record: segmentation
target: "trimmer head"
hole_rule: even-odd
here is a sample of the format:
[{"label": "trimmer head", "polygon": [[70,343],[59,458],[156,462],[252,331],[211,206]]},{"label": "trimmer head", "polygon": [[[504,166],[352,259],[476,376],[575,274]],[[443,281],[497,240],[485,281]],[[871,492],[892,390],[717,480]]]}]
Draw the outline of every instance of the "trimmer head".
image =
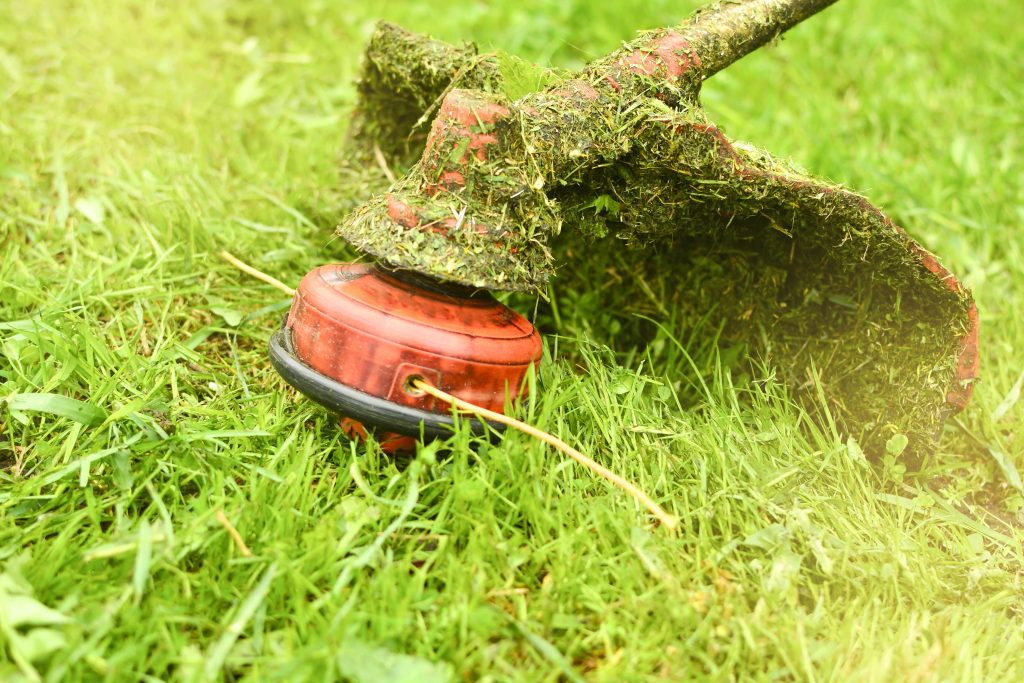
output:
[{"label": "trimmer head", "polygon": [[[434,438],[449,435],[453,424],[450,407],[413,388],[410,381],[418,377],[467,401],[500,413],[509,401],[520,396],[527,373],[540,360],[542,349],[540,335],[525,318],[498,302],[486,291],[448,284],[406,271],[394,271],[367,264],[334,264],[320,267],[307,274],[299,285],[286,323],[270,340],[270,355],[275,368],[288,383],[310,398],[341,415],[343,428],[352,436],[363,437],[371,430],[389,452],[410,449],[418,437]],[[485,424],[474,420],[473,429],[482,434]],[[488,425],[499,431],[502,425]]]}]

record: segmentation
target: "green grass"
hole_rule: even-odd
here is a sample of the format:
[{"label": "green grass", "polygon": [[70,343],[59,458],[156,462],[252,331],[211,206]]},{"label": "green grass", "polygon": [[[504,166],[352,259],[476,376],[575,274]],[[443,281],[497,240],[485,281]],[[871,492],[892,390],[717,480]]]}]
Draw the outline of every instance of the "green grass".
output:
[{"label": "green grass", "polygon": [[[1024,405],[1011,390],[1024,368],[1024,241],[1021,237],[1024,99],[1019,2],[847,0],[707,84],[704,102],[726,132],[866,193],[973,287],[983,321],[982,378],[972,405],[918,472],[892,459],[870,466],[838,435],[808,419],[766,369],[756,383],[729,369],[726,353],[671,319],[641,348],[624,343],[638,320],[607,305],[640,296],[554,288],[558,316],[545,312],[547,356],[529,418],[640,484],[682,521],[676,538],[656,528],[629,498],[528,438],[513,434],[492,445],[473,441],[466,430],[402,463],[339,436],[333,418],[287,388],[268,364],[264,344],[287,304],[275,290],[247,279],[214,256],[223,246],[290,283],[323,261],[350,257],[330,229],[353,200],[341,192],[335,170],[363,42],[378,17],[450,40],[471,40],[569,69],[614,47],[636,29],[672,23],[697,3],[524,0],[509,3],[335,2],[178,3],[69,1],[7,3],[0,11],[0,503],[0,680],[333,680],[374,681],[507,680],[1020,680],[1024,675],[1021,527]],[[221,510],[253,553],[245,557],[217,518]]]}]

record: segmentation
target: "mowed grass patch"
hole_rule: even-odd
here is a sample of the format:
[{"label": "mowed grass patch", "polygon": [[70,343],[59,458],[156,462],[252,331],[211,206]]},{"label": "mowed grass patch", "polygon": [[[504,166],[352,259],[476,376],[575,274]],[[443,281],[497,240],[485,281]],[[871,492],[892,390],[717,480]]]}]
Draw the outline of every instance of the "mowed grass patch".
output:
[{"label": "mowed grass patch", "polygon": [[15,680],[387,680],[387,669],[423,680],[903,680],[1020,680],[1021,667],[1021,406],[1015,386],[1024,369],[1021,246],[1021,67],[1014,51],[1022,12],[1017,3],[842,2],[774,46],[708,81],[704,101],[723,129],[868,194],[973,287],[983,318],[983,375],[974,402],[919,471],[908,471],[896,456],[869,465],[856,446],[797,408],[767,368],[748,369],[706,331],[658,309],[659,282],[644,295],[615,284],[614,263],[590,263],[591,288],[553,288],[537,319],[551,334],[527,418],[632,479],[681,520],[677,536],[660,531],[632,500],[539,444],[515,433],[489,444],[461,429],[450,439],[399,460],[340,436],[334,418],[288,389],[269,367],[264,344],[288,305],[277,291],[243,276],[215,256],[224,247],[290,284],[324,261],[353,257],[330,235],[335,222],[358,199],[340,189],[336,170],[363,41],[380,17],[450,40],[500,47],[534,61],[572,69],[640,29],[675,21],[698,3],[556,3],[545,0],[454,7],[423,3],[311,2],[167,6],[143,1],[24,3],[0,9],[0,541],[0,678]]}]

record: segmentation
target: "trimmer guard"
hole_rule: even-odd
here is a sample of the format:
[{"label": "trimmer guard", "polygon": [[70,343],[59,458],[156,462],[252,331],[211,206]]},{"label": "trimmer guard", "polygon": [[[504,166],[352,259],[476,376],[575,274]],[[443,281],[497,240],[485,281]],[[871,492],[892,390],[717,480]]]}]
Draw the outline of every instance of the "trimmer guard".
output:
[{"label": "trimmer guard", "polygon": [[[561,253],[585,258],[599,248],[619,253],[623,242],[638,249],[631,261],[638,274],[666,279],[677,296],[664,304],[681,310],[684,319],[711,321],[725,343],[744,345],[752,357],[768,360],[806,406],[827,407],[839,428],[876,455],[897,432],[910,436],[911,450],[920,453],[932,444],[946,418],[967,405],[978,370],[978,314],[971,295],[939,261],[862,196],[798,171],[759,150],[731,142],[705,116],[698,99],[701,81],[726,64],[713,36],[734,30],[737,18],[801,4],[782,0],[749,0],[714,6],[679,27],[649,32],[577,74],[541,74],[539,90],[508,97],[506,62],[382,24],[371,41],[347,149],[346,175],[363,168],[359,183],[372,185],[380,161],[410,172],[389,187],[376,176],[379,192],[343,220],[337,234],[384,262],[459,283],[495,289],[537,290],[545,283]],[[597,241],[586,248],[561,249],[582,240]],[[433,120],[425,141],[418,122]]]}]

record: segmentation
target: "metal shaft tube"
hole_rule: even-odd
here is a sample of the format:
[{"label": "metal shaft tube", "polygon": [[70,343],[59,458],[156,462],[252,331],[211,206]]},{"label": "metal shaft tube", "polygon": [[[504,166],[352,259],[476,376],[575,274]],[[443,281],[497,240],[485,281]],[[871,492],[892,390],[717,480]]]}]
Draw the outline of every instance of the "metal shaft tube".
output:
[{"label": "metal shaft tube", "polygon": [[743,0],[735,2],[721,2],[699,10],[681,28],[681,32],[699,56],[705,79],[774,39],[791,28],[836,2],[836,0]]}]

